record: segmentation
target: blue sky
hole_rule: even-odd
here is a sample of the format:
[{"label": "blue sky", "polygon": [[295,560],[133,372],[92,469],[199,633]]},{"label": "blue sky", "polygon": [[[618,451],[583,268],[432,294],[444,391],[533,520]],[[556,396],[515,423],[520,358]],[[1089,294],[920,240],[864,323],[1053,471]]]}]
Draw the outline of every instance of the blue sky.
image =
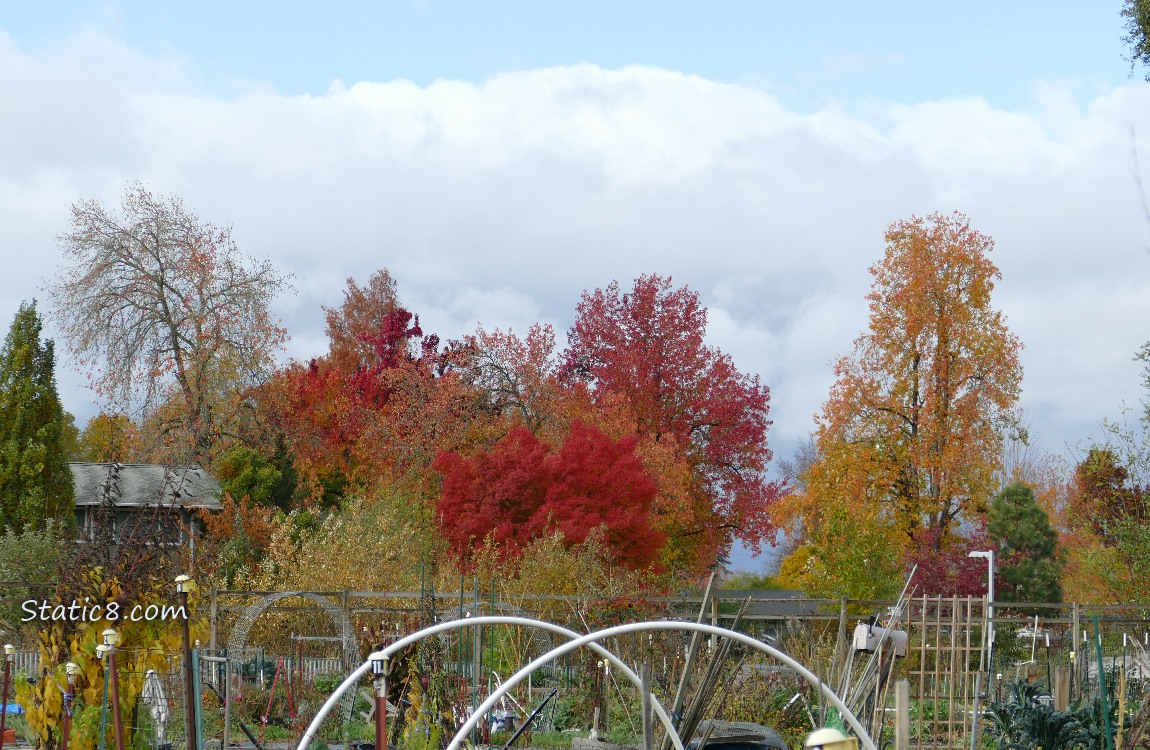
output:
[{"label": "blue sky", "polygon": [[[336,305],[349,275],[363,282],[381,266],[393,272],[403,302],[445,340],[496,327],[523,332],[534,322],[550,322],[563,338],[581,291],[658,272],[698,291],[711,312],[708,340],[772,388],[773,451],[786,458],[807,434],[833,380],[832,363],[866,327],[867,268],[881,256],[884,227],[911,214],[962,211],[998,244],[992,258],[1003,272],[994,299],[1025,346],[1023,408],[1040,448],[1073,461],[1078,445],[1099,435],[1099,421],[1144,398],[1133,353],[1150,337],[1150,233],[1137,177],[1150,173],[1150,88],[1123,58],[1121,2],[817,3],[438,3],[102,3],[4,4],[0,10],[0,208],[0,320],[10,320],[22,300],[40,296],[62,259],[54,237],[66,228],[70,203],[93,196],[114,205],[128,180],[141,180],[157,193],[181,195],[205,220],[233,226],[240,248],[295,274],[298,292],[275,303],[292,336],[283,357],[308,358],[324,351],[322,305]],[[61,346],[60,390],[66,406],[83,422],[100,408]]]},{"label": "blue sky", "polygon": [[747,82],[773,90],[786,102],[803,109],[826,98],[916,101],[924,98],[981,96],[997,106],[1023,103],[1033,80],[1069,79],[1113,83],[1125,80],[1130,68],[1124,59],[1119,2],[977,2],[957,3],[887,2],[663,2],[426,2],[245,3],[57,2],[50,14],[34,4],[6,4],[0,25],[25,51],[41,52],[82,30],[98,30],[150,55],[187,58],[202,86],[219,93],[247,83],[270,84],[284,94],[321,94],[335,81],[407,79],[424,86],[440,78],[478,82],[501,72],[588,62],[610,69],[637,64],[669,69],[724,82]]}]

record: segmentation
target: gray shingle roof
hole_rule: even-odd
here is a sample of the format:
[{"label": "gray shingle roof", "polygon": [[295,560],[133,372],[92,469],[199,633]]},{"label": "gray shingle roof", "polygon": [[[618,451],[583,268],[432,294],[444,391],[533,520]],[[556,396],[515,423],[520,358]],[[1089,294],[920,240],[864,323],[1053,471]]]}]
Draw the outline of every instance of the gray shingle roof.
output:
[{"label": "gray shingle roof", "polygon": [[101,504],[107,486],[116,505],[144,507],[162,504],[194,508],[219,509],[222,492],[220,485],[200,466],[171,466],[148,464],[70,463],[77,506],[90,506]]}]

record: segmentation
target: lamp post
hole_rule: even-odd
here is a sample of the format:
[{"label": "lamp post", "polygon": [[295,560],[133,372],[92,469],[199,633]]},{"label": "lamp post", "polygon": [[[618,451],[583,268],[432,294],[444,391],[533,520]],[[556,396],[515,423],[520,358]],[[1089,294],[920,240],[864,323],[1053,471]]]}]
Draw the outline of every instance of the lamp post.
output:
[{"label": "lamp post", "polygon": [[197,750],[195,715],[194,705],[196,700],[192,667],[192,662],[189,619],[188,612],[188,595],[194,588],[194,582],[188,575],[180,575],[175,580],[181,610],[183,613],[182,634],[185,700],[185,708],[186,746],[187,750]]},{"label": "lamp post", "polygon": [[67,689],[65,696],[63,709],[62,746],[62,750],[70,750],[69,745],[72,711],[72,706],[75,695],[75,679],[80,670],[79,666],[73,662],[67,662],[65,668],[67,679]]},{"label": "lamp post", "polygon": [[112,628],[108,628],[102,632],[104,643],[107,649],[110,679],[113,725],[116,750],[124,750],[123,730],[121,721],[116,659],[116,646],[120,643],[121,637],[118,631]]},{"label": "lamp post", "polygon": [[2,712],[0,712],[0,750],[2,750],[4,743],[4,734],[6,727],[6,721],[8,694],[10,682],[11,669],[16,649],[12,644],[5,644],[4,649],[5,655],[3,685],[2,698]]},{"label": "lamp post", "polygon": [[992,687],[994,674],[994,665],[993,656],[994,652],[995,630],[994,618],[995,614],[994,605],[994,549],[984,551],[972,551],[968,553],[968,558],[985,558],[988,563],[988,586],[987,601],[988,611],[987,645],[988,679],[987,691],[989,695]]},{"label": "lamp post", "polygon": [[[101,718],[98,745],[99,750],[105,750],[107,713],[108,708],[109,686],[109,681],[110,672],[106,666],[104,670],[101,710]],[[97,645],[95,651],[98,660],[103,661],[106,657],[110,648],[102,643]]]},{"label": "lamp post", "polygon": [[376,750],[387,750],[387,683],[388,657],[377,659],[372,659],[371,666],[371,671],[374,678],[375,696]]}]

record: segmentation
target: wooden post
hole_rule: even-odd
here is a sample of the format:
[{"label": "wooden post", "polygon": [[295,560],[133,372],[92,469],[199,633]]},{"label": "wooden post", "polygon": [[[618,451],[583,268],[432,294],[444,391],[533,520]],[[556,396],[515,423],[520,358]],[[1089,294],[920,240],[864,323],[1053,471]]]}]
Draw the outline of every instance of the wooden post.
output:
[{"label": "wooden post", "polygon": [[[927,647],[927,617],[928,599],[925,593],[922,598],[922,604],[920,630],[920,655],[918,693],[921,708],[927,694],[926,677],[925,671]],[[917,736],[921,739],[924,735],[923,720],[924,711],[920,710],[917,717]]]},{"label": "wooden post", "polygon": [[109,664],[112,706],[114,737],[117,750],[124,750],[124,741],[121,717],[116,659],[116,649],[113,645],[108,656]]},{"label": "wooden post", "polygon": [[1054,683],[1053,688],[1054,708],[1059,711],[1066,711],[1070,703],[1070,672],[1068,668],[1060,667],[1054,670]]},{"label": "wooden post", "polygon": [[[971,627],[973,616],[972,598],[967,594],[966,599],[966,608],[964,622],[964,637],[962,665],[962,702],[964,706],[972,703],[971,696],[970,664],[971,650]],[[965,721],[961,723],[964,732],[968,731],[968,726]],[[963,740],[969,739],[964,735]]]},{"label": "wooden post", "polygon": [[9,644],[5,646],[5,654],[3,684],[3,696],[0,700],[0,750],[2,750],[4,743],[4,733],[6,724],[7,704],[11,670],[15,649]]},{"label": "wooden post", "polygon": [[[956,718],[955,685],[957,678],[958,654],[957,633],[959,621],[958,616],[958,597],[952,597],[950,601],[951,615],[949,652],[949,669],[947,693],[948,697],[948,716],[947,721],[949,744],[954,745]],[[961,733],[958,739],[961,745]]]},{"label": "wooden post", "polygon": [[[718,626],[718,596],[713,596],[711,599],[711,624],[714,628]],[[717,635],[711,634],[710,647],[711,653],[714,653],[717,647]]]},{"label": "wooden post", "polygon": [[217,589],[213,587],[210,591],[210,633],[209,646],[214,656],[217,648],[217,641],[218,593]]},{"label": "wooden post", "polygon": [[841,597],[840,601],[839,620],[833,659],[827,677],[827,681],[832,687],[837,684],[837,678],[842,673],[840,670],[840,663],[845,663],[843,656],[842,650],[846,637],[846,626],[847,606],[845,597]]},{"label": "wooden post", "polygon": [[910,746],[909,701],[909,679],[903,678],[896,683],[896,693],[895,750],[909,750]]}]

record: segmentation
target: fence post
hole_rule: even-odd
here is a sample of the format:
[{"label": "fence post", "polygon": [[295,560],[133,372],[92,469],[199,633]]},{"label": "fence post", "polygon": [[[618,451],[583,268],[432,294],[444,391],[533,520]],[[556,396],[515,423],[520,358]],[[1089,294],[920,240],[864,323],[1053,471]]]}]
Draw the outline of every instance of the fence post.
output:
[{"label": "fence post", "polygon": [[910,744],[909,703],[909,679],[903,678],[896,683],[896,699],[895,750],[909,750]]}]

